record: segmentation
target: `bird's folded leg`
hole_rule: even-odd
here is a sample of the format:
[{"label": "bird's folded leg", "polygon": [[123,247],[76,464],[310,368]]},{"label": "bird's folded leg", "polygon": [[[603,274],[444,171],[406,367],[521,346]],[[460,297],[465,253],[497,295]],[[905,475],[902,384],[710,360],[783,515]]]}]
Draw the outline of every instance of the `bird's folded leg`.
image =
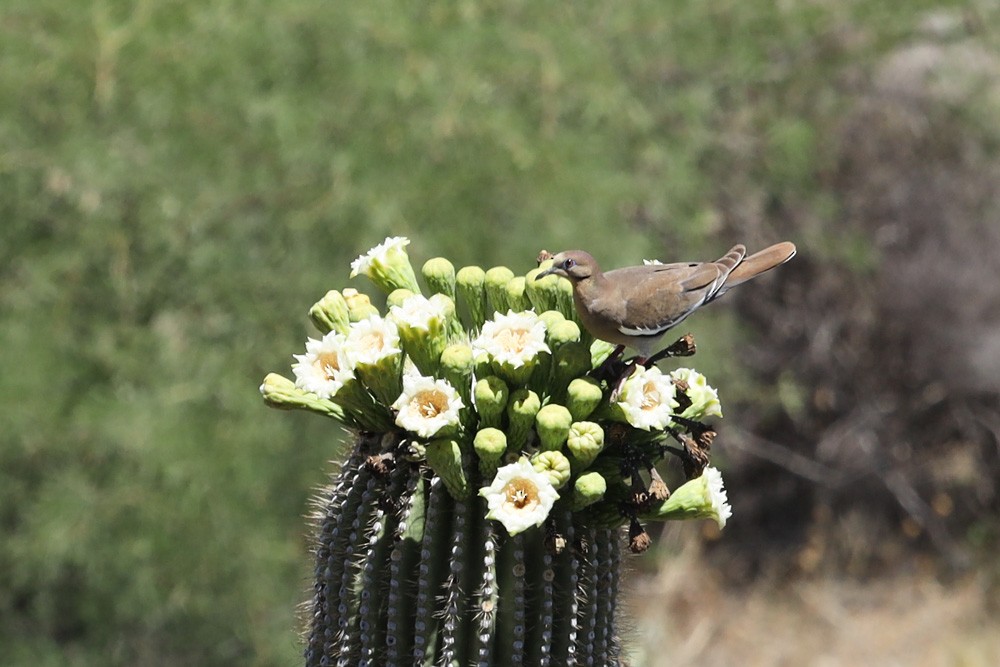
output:
[{"label": "bird's folded leg", "polygon": [[696,352],[696,345],[692,334],[688,333],[680,338],[671,345],[641,362],[644,367],[649,368],[664,358],[682,357],[693,356]]},{"label": "bird's folded leg", "polygon": [[600,366],[590,372],[590,375],[596,380],[610,383],[614,380],[620,378],[626,367],[626,363],[621,358],[625,349],[624,345],[619,344]]}]

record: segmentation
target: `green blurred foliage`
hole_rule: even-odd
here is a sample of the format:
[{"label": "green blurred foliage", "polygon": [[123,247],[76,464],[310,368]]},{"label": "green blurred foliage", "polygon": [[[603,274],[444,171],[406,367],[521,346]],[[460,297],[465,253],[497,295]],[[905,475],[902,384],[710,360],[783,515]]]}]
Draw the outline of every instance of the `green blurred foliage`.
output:
[{"label": "green blurred foliage", "polygon": [[[726,250],[713,206],[722,173],[752,164],[740,181],[777,199],[806,201],[821,223],[835,208],[816,182],[826,156],[823,122],[835,117],[850,93],[829,78],[849,60],[865,58],[906,37],[926,2],[773,3],[759,0],[704,3],[645,1],[624,3],[434,2],[7,0],[0,9],[0,328],[0,663],[7,665],[294,665],[299,650],[293,609],[309,584],[302,515],[341,434],[317,418],[267,412],[255,390],[264,374],[287,363],[307,336],[305,312],[327,289],[347,284],[348,261],[387,235],[409,235],[416,266],[430,255],[527,271],[540,248],[591,247],[608,266],[655,256],[670,260]],[[836,41],[838,29],[867,25],[858,44]],[[725,321],[706,330],[707,339],[730,337],[737,326]]]}]

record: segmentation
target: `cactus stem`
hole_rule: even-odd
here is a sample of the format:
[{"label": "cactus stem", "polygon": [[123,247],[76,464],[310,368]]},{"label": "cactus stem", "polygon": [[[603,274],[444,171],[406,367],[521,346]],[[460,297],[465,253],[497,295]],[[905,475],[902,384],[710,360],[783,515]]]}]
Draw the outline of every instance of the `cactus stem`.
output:
[{"label": "cactus stem", "polygon": [[451,498],[441,479],[436,476],[430,482],[429,498],[425,520],[426,527],[421,545],[420,560],[418,572],[414,629],[413,664],[431,667],[436,653],[435,649],[438,638],[439,626],[433,614],[435,597],[440,584],[443,565],[442,559],[436,556],[444,547],[439,543],[447,537],[451,522],[447,511]]},{"label": "cactus stem", "polygon": [[462,604],[466,578],[471,566],[468,555],[471,549],[468,533],[472,509],[479,503],[469,502],[456,502],[452,528],[452,539],[450,551],[449,571],[445,587],[446,591],[442,610],[443,628],[440,664],[449,666],[460,664],[458,656],[462,655],[469,621]]},{"label": "cactus stem", "polygon": [[424,525],[425,499],[425,481],[423,475],[411,474],[407,487],[405,504],[394,534],[394,547],[390,557],[390,576],[387,606],[386,644],[387,648],[387,667],[396,667],[400,664],[401,656],[408,655],[413,648],[407,643],[410,633],[402,631],[403,625],[412,618],[412,597],[406,587],[416,566],[419,556],[419,546],[422,540]]},{"label": "cactus stem", "polygon": [[475,597],[477,626],[476,667],[487,667],[491,665],[493,641],[496,628],[496,620],[499,592],[497,578],[497,540],[495,523],[491,521],[482,521],[479,540],[483,547],[482,577],[480,586]]},{"label": "cactus stem", "polygon": [[596,624],[598,609],[598,581],[597,574],[598,564],[597,557],[596,530],[592,528],[580,529],[582,546],[580,551],[583,556],[578,593],[580,599],[578,604],[579,612],[579,629],[584,639],[580,644],[580,652],[577,659],[579,664],[589,667],[593,667],[595,663],[594,641],[596,636]]},{"label": "cactus stem", "polygon": [[347,547],[342,555],[345,565],[341,583],[341,599],[349,602],[341,604],[338,626],[339,630],[338,667],[347,667],[357,664],[361,644],[359,615],[360,611],[360,593],[364,561],[364,553],[358,553],[362,544],[370,543],[371,537],[376,528],[370,517],[373,513],[379,480],[374,474],[370,474],[363,486],[364,491],[350,527],[350,532]]}]

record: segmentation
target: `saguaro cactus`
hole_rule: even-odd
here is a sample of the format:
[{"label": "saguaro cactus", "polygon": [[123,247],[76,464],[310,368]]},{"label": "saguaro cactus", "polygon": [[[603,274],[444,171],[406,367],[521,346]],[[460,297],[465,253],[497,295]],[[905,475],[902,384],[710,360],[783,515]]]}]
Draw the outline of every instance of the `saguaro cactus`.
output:
[{"label": "saguaro cactus", "polygon": [[[310,410],[340,422],[354,434],[352,451],[315,505],[315,582],[309,603],[305,660],[306,666],[403,665],[618,665],[621,648],[616,622],[621,545],[641,553],[650,543],[641,521],[714,517],[722,527],[730,513],[719,472],[706,466],[714,431],[701,420],[722,416],[716,392],[694,370],[631,369],[609,358],[611,347],[591,339],[575,322],[566,284],[554,277],[533,281],[537,268],[520,277],[504,267],[459,269],[441,257],[426,262],[422,271],[431,296],[424,296],[405,251],[407,239],[390,238],[354,262],[352,276],[364,274],[388,294],[389,312],[383,317],[367,296],[350,289],[329,292],[308,313],[323,336],[309,340],[293,366],[294,381],[271,373],[260,387],[266,403],[277,408]],[[685,480],[672,494],[654,466],[669,454],[677,457]],[[684,338],[674,347],[678,357],[693,353],[693,342]]]}]

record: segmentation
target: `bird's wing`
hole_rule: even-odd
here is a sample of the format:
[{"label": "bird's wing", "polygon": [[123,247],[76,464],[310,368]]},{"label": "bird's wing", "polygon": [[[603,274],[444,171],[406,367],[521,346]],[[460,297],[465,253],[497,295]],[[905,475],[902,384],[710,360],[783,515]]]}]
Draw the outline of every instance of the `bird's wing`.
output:
[{"label": "bird's wing", "polygon": [[617,323],[619,332],[631,336],[656,337],[678,324],[695,310],[712,298],[722,287],[731,270],[741,262],[746,252],[742,245],[737,245],[716,262],[663,264],[621,269],[609,273],[619,287],[620,296],[623,302],[622,315]]}]

